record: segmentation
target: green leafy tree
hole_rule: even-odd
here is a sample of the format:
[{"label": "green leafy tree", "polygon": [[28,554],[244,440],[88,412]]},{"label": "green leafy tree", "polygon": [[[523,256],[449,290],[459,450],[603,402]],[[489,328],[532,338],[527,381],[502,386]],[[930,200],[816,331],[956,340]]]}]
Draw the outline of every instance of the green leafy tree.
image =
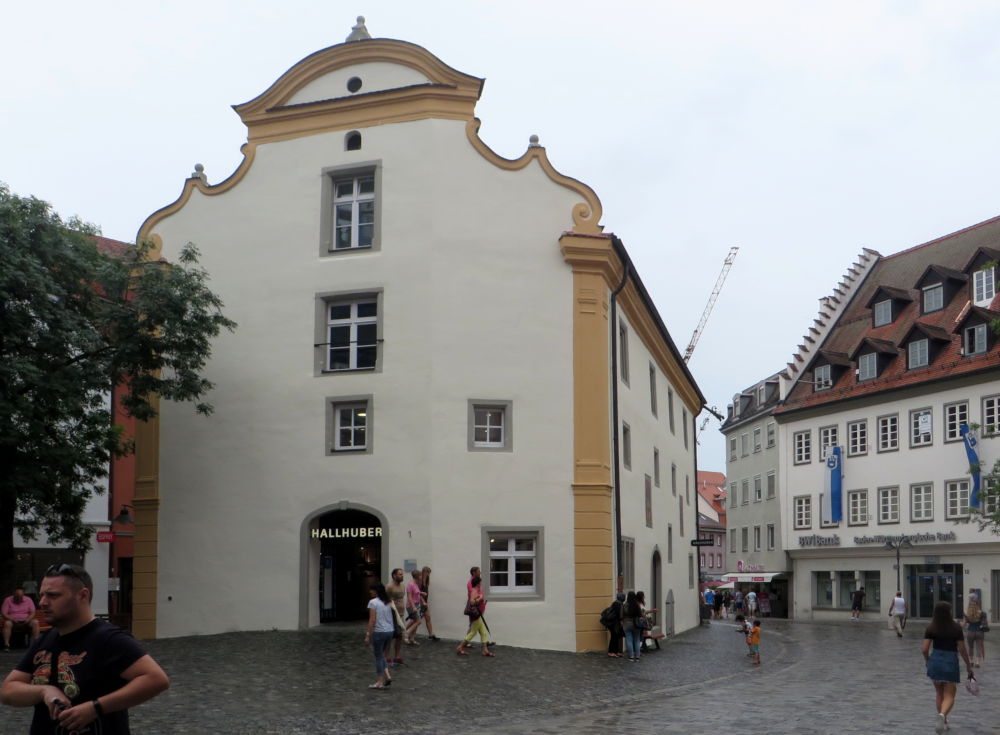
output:
[{"label": "green leafy tree", "polygon": [[143,421],[156,415],[149,398],[194,402],[198,411],[208,415],[213,407],[201,400],[214,385],[200,375],[210,354],[211,338],[237,325],[221,313],[222,302],[208,287],[208,275],[198,265],[196,248],[190,244],[182,250],[177,263],[149,262],[149,244],[121,248],[121,252],[105,253],[98,249],[96,228],[74,219],[64,222],[45,201],[17,196],[0,183],[0,590],[9,591],[14,583],[14,531],[27,543],[43,532],[52,540],[83,551],[89,548],[91,529],[82,524],[82,512],[98,481],[108,474],[111,459],[133,449],[113,421],[108,402],[112,385],[127,384],[121,403],[127,413]]}]

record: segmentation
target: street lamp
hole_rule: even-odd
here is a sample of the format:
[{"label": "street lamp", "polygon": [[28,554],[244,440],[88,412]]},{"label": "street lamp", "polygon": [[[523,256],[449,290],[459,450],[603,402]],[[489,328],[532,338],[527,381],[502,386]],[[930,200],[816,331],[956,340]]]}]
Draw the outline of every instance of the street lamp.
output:
[{"label": "street lamp", "polygon": [[904,548],[911,548],[913,545],[908,536],[903,535],[896,541],[889,540],[885,544],[884,548],[888,550],[895,550],[896,562],[897,591],[902,591],[900,584],[900,551]]}]

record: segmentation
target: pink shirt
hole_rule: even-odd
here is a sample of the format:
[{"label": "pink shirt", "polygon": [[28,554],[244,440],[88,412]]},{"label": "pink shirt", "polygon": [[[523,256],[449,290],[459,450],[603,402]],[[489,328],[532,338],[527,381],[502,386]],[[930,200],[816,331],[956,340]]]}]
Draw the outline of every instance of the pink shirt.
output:
[{"label": "pink shirt", "polygon": [[407,598],[408,596],[407,604],[411,607],[419,607],[422,603],[421,592],[419,586],[415,581],[410,581],[407,586]]},{"label": "pink shirt", "polygon": [[13,596],[8,596],[4,601],[0,610],[6,617],[16,622],[21,622],[29,620],[35,614],[35,606],[32,600],[25,595],[20,603],[16,603]]}]

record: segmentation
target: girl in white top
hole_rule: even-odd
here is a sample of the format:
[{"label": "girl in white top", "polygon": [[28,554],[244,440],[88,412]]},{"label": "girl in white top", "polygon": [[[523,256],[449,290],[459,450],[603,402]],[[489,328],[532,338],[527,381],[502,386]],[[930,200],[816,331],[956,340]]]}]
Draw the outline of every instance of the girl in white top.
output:
[{"label": "girl in white top", "polygon": [[385,653],[393,639],[394,629],[394,610],[384,586],[379,582],[375,582],[369,587],[372,598],[368,603],[369,619],[364,641],[372,645],[378,679],[375,683],[369,685],[369,689],[381,689],[390,685],[392,681],[386,662]]}]

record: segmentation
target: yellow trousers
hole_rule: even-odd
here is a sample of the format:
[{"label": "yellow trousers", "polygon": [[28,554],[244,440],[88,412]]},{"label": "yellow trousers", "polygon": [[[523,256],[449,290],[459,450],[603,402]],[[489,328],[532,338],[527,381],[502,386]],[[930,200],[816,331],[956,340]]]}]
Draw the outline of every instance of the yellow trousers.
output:
[{"label": "yellow trousers", "polygon": [[483,618],[480,617],[471,623],[469,631],[465,639],[466,642],[470,642],[475,636],[478,631],[481,643],[486,643],[488,639],[487,632]]}]

